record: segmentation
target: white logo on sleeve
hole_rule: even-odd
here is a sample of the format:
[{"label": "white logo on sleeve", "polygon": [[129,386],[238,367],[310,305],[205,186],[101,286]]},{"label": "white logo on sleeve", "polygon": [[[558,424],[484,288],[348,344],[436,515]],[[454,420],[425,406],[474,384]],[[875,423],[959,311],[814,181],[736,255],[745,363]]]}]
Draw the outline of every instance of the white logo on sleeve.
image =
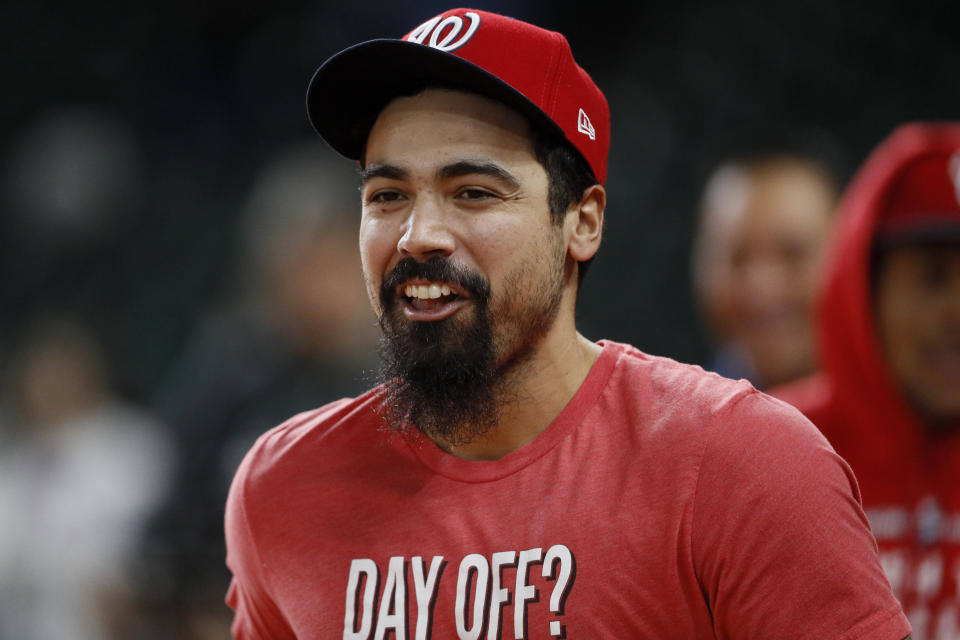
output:
[{"label": "white logo on sleeve", "polygon": [[952,156],[949,163],[949,172],[955,188],[958,203],[960,203],[960,151],[956,151]]},{"label": "white logo on sleeve", "polygon": [[582,133],[590,137],[591,140],[595,140],[596,136],[595,129],[585,111],[581,108],[578,115],[578,132]]},{"label": "white logo on sleeve", "polygon": [[412,31],[406,39],[407,41],[428,46],[447,52],[452,51],[466,44],[473,36],[481,22],[480,16],[474,12],[465,12],[464,17],[470,20],[469,25],[464,33],[464,20],[459,16],[449,16],[441,21],[441,16],[437,16],[425,22]]}]

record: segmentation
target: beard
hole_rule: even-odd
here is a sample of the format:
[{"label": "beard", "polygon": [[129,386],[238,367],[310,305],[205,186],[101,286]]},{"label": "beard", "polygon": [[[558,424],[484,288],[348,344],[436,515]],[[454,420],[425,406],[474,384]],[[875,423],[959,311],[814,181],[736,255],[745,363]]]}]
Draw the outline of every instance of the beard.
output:
[{"label": "beard", "polygon": [[[405,432],[415,429],[450,446],[462,446],[489,432],[499,423],[499,406],[513,398],[510,373],[529,358],[556,318],[562,296],[564,268],[562,254],[559,262],[536,287],[529,287],[524,276],[534,265],[526,264],[504,283],[504,300],[515,303],[495,319],[490,309],[491,285],[481,276],[442,257],[434,257],[423,263],[405,257],[384,279],[379,294],[382,312],[380,322],[383,333],[379,347],[381,363],[378,379],[385,389],[380,412],[394,430]],[[471,295],[471,305],[439,321],[412,322],[403,315],[398,287],[412,278],[454,283]]]}]

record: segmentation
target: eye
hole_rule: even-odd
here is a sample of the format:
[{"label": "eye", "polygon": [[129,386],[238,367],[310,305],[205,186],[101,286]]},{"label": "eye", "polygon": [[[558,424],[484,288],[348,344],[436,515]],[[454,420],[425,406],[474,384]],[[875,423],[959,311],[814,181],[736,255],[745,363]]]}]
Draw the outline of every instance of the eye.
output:
[{"label": "eye", "polygon": [[398,191],[387,189],[382,189],[384,190],[376,191],[367,198],[367,204],[388,204],[400,201],[404,196]]},{"label": "eye", "polygon": [[921,255],[920,263],[920,278],[926,289],[931,291],[944,289],[948,285],[949,279],[949,271],[947,263],[943,256],[936,252],[931,251]]},{"label": "eye", "polygon": [[500,197],[495,194],[485,189],[474,187],[466,188],[458,192],[457,197],[464,200],[473,201],[481,201],[487,199],[494,199]]}]

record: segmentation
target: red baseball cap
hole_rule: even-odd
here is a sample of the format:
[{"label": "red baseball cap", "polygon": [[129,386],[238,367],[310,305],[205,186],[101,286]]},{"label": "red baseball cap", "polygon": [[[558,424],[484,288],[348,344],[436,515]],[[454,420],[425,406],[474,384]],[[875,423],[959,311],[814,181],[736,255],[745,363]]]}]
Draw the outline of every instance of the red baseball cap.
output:
[{"label": "red baseball cap", "polygon": [[914,155],[906,159],[890,182],[878,219],[878,238],[884,242],[899,242],[953,238],[960,237],[960,126],[940,125],[936,131],[928,126],[925,144],[919,146]]},{"label": "red baseball cap", "polygon": [[881,232],[886,236],[911,234],[924,230],[953,227],[960,231],[960,147],[953,153],[936,153],[916,159],[904,168],[902,173],[892,185],[888,200],[880,220]]},{"label": "red baseball cap", "polygon": [[478,9],[451,9],[424,22],[400,39],[374,39],[345,49],[324,62],[314,74],[307,91],[307,111],[311,124],[333,149],[351,159],[360,160],[370,130],[381,110],[396,96],[411,95],[428,86],[441,86],[473,92],[499,100],[569,141],[584,157],[599,183],[605,184],[610,134],[609,108],[605,97],[587,73],[575,63],[568,41],[560,34],[514,19]]}]

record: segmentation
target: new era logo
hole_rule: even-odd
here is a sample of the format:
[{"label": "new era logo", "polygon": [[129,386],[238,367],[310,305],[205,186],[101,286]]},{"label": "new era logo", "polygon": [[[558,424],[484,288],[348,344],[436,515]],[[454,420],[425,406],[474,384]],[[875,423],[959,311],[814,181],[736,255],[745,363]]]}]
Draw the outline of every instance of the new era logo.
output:
[{"label": "new era logo", "polygon": [[585,111],[581,108],[578,115],[578,132],[582,133],[590,137],[591,140],[595,140],[596,136],[595,129]]}]

